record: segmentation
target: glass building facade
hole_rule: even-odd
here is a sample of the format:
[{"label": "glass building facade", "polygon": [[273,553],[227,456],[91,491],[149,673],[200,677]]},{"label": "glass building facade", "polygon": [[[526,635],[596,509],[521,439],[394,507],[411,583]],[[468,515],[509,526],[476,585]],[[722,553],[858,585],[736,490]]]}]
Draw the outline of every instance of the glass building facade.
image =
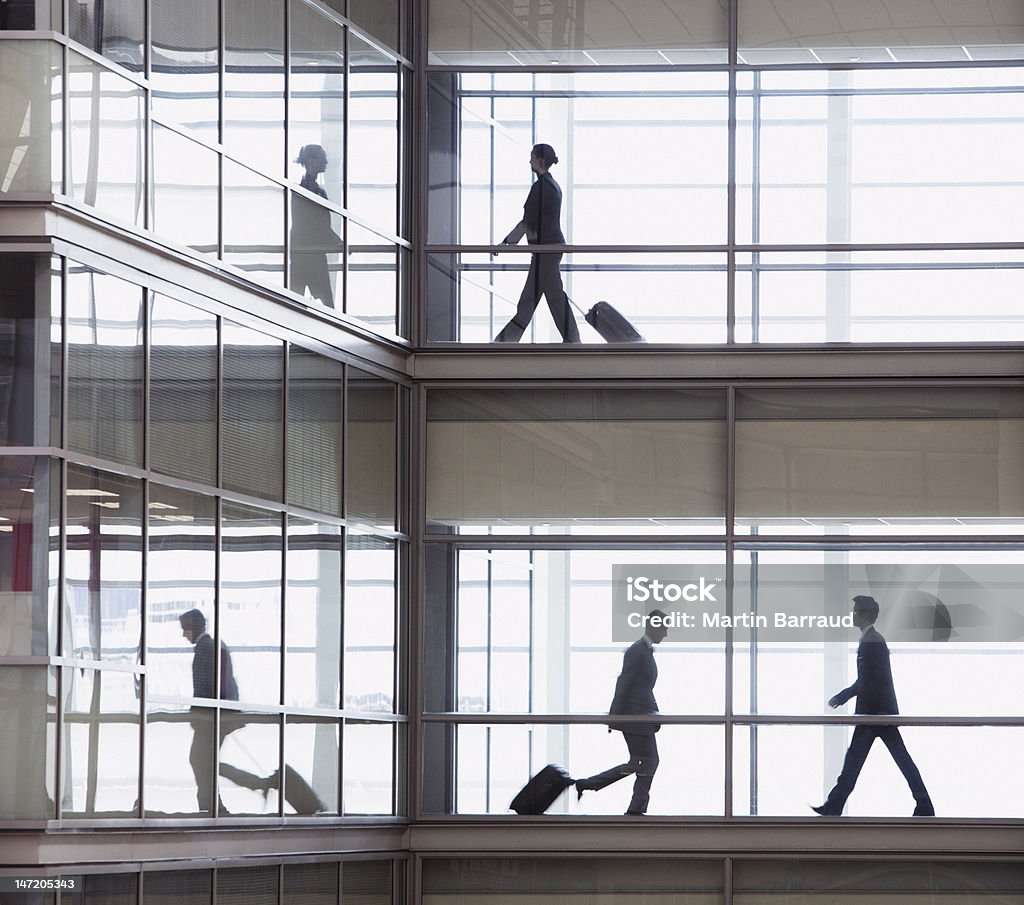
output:
[{"label": "glass building facade", "polygon": [[[358,905],[525,903],[1024,903],[1021,683],[1024,679],[1024,314],[1024,8],[1016,3],[877,0],[10,0],[0,3],[0,713],[0,903]],[[632,778],[581,796],[566,791],[542,817],[512,814],[510,801],[549,762],[585,777],[628,759],[608,714],[625,651],[643,632],[623,608],[637,575],[672,576],[685,589],[656,603],[679,618],[656,651],[659,761],[646,817],[627,816]],[[861,593],[879,600],[900,714],[830,710],[829,698],[858,678],[858,631],[842,620]],[[911,817],[914,799],[882,743],[874,746],[841,820],[816,817],[855,733],[896,727],[926,782],[937,817]],[[564,242],[505,243],[531,190],[531,147],[553,145]],[[519,344],[492,342],[544,267],[559,270],[581,338],[565,344],[547,305],[539,305]],[[600,300],[614,304],[645,341],[608,344],[584,316]],[[839,620],[817,632],[774,623],[778,613]]]}]

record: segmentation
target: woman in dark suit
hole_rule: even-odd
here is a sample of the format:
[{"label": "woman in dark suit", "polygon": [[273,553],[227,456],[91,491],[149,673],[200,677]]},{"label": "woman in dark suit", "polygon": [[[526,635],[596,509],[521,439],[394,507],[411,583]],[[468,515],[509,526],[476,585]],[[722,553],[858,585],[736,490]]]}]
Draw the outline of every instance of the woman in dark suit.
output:
[{"label": "woman in dark suit", "polygon": [[[331,210],[292,192],[291,265],[290,289],[302,296],[308,288],[312,297],[333,308],[334,298],[327,258],[327,253],[341,251],[342,239],[331,227]],[[318,184],[318,176],[326,170],[328,161],[326,152],[321,145],[311,144],[302,147],[296,160],[306,171],[299,185],[303,188],[327,200],[327,192]]]},{"label": "woman in dark suit", "polygon": [[[543,294],[563,342],[580,343],[579,332],[560,278],[559,265],[562,257],[560,253],[532,254],[529,273],[518,303],[516,314],[495,338],[494,342],[517,342],[526,330]],[[560,227],[562,192],[548,170],[559,161],[550,144],[536,144],[532,150],[530,160],[531,169],[537,175],[524,206],[524,217],[502,241],[503,245],[516,245],[525,234],[528,244],[565,245],[565,239]]]}]

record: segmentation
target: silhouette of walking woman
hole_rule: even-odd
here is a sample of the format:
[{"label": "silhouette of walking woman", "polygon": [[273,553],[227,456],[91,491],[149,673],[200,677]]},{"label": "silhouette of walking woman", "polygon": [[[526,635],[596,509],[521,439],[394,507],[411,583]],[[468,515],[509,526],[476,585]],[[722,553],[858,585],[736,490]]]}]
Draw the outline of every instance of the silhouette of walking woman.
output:
[{"label": "silhouette of walking woman", "polygon": [[[333,308],[334,299],[327,259],[328,251],[341,249],[342,240],[331,228],[331,211],[296,194],[292,194],[291,267],[291,289],[302,296],[308,288],[312,297]],[[329,196],[318,183],[317,176],[325,171],[328,161],[326,152],[321,145],[311,144],[302,147],[296,160],[306,171],[300,183],[301,187],[325,199]]]},{"label": "silhouette of walking woman", "polygon": [[[559,271],[562,253],[536,253],[531,256],[529,273],[514,316],[495,338],[494,342],[518,342],[529,324],[543,294],[563,342],[579,343],[581,338],[564,289]],[[528,244],[565,245],[565,239],[560,226],[562,192],[548,170],[559,161],[551,145],[537,143],[532,150],[530,160],[531,169],[537,175],[524,206],[524,217],[501,242],[505,245],[516,245],[525,234]]]}]

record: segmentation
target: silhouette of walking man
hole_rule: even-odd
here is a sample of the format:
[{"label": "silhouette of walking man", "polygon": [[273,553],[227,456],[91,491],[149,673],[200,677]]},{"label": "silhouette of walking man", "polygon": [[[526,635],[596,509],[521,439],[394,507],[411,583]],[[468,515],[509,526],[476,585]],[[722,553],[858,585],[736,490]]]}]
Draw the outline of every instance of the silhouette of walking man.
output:
[{"label": "silhouette of walking man", "polygon": [[[854,684],[833,696],[827,704],[835,709],[856,695],[855,714],[899,714],[891,670],[889,652],[885,639],[874,627],[880,607],[872,596],[859,595],[853,598],[853,624],[862,630],[857,656],[857,679]],[[836,784],[822,805],[811,808],[821,816],[840,816],[852,792],[874,740],[880,737],[907,781],[916,803],[913,816],[934,816],[934,808],[920,773],[903,741],[898,727],[891,725],[857,725]]]},{"label": "silhouette of walking man", "polygon": [[[666,614],[659,610],[653,610],[644,618],[645,634],[628,648],[624,656],[622,670],[617,680],[613,700],[609,709],[610,715],[658,714],[658,706],[653,691],[659,673],[654,658],[654,646],[664,640],[668,632],[664,622]],[[639,816],[645,814],[648,807],[652,782],[659,763],[659,758],[655,735],[661,727],[656,723],[609,723],[609,730],[622,731],[630,756],[629,761],[598,774],[575,781],[578,799],[587,791],[597,791],[631,774],[636,775],[631,801],[625,814]]]},{"label": "silhouette of walking man", "polygon": [[[580,337],[559,272],[561,253],[531,254],[529,274],[519,300],[516,313],[495,338],[494,342],[518,342],[528,326],[543,294],[563,342],[580,343]],[[530,160],[531,169],[537,175],[524,206],[524,217],[501,242],[506,245],[516,245],[525,234],[528,244],[566,244],[560,225],[562,191],[549,172],[549,168],[559,161],[550,144],[536,144],[532,150]]]}]

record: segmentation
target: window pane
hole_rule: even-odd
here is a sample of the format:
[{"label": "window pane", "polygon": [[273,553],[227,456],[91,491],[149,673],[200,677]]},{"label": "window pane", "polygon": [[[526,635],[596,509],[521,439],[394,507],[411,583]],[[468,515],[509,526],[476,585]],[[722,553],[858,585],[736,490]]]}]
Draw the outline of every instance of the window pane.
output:
[{"label": "window pane", "polygon": [[225,709],[220,712],[222,741],[220,751],[219,773],[220,813],[224,815],[245,814],[278,814],[278,795],[274,792],[280,788],[280,718],[277,714],[261,713],[247,713]]},{"label": "window pane", "polygon": [[142,481],[75,465],[68,465],[67,475],[64,627],[63,632],[64,656],[137,664],[140,658],[142,550]]},{"label": "window pane", "polygon": [[341,660],[342,605],[341,594],[342,559],[341,554],[341,529],[336,525],[318,524],[290,516],[288,526],[288,578],[286,616],[286,703],[303,708],[321,707],[338,709]]},{"label": "window pane", "polygon": [[347,440],[347,466],[346,477],[348,517],[353,521],[392,528],[396,522],[396,496],[397,396],[395,384],[350,367],[348,379]]},{"label": "window pane", "polygon": [[56,774],[55,755],[56,725],[56,670],[37,666],[0,666],[0,717],[4,730],[0,735],[0,755],[7,767],[0,775],[0,812],[8,819],[54,819],[56,794],[54,788]]},{"label": "window pane", "polygon": [[728,34],[728,4],[723,0],[685,0],[671,4],[646,4],[634,10],[608,0],[587,3],[585,22],[582,15],[555,17],[533,14],[525,7],[508,13],[509,27],[498,26],[500,6],[491,0],[439,0],[430,5],[429,46],[431,63],[506,66],[541,65],[553,62],[578,65],[611,64],[642,64],[687,63],[725,63]]},{"label": "window pane", "polygon": [[0,656],[46,655],[55,652],[56,636],[56,594],[59,577],[60,493],[59,489],[60,471],[57,461],[42,458],[0,457]]},{"label": "window pane", "polygon": [[218,157],[215,152],[154,123],[153,128],[154,230],[163,237],[208,256],[216,256],[218,252]]},{"label": "window pane", "polygon": [[280,186],[250,170],[225,159],[223,165],[224,187],[224,261],[241,269],[251,278],[278,286],[284,283],[284,212],[285,192]]},{"label": "window pane", "polygon": [[216,484],[217,413],[218,322],[216,316],[162,295],[155,295],[151,304],[150,389],[150,465],[154,470],[211,484]]},{"label": "window pane", "polygon": [[284,173],[284,0],[227,0],[224,7],[225,25],[224,125],[223,142],[227,151],[270,175],[279,176]]},{"label": "window pane", "polygon": [[158,703],[147,705],[145,760],[145,774],[146,816],[212,817],[214,778],[214,709]]},{"label": "window pane", "polygon": [[338,789],[340,745],[340,720],[331,717],[288,716],[285,728],[286,789],[285,814],[323,814],[330,815],[338,813]]},{"label": "window pane", "polygon": [[157,117],[165,117],[186,127],[208,142],[218,142],[219,85],[218,8],[217,0],[152,0],[151,8],[152,48],[152,72],[151,76],[153,112]]},{"label": "window pane", "polygon": [[396,564],[395,542],[388,539],[350,532],[347,538],[344,630],[345,644],[344,687],[344,709],[359,711],[394,711],[396,626],[395,621],[395,586]]},{"label": "window pane", "polygon": [[270,499],[281,499],[282,492],[284,347],[278,340],[228,321],[222,323],[224,366],[223,433],[223,483],[226,488]]},{"label": "window pane", "polygon": [[281,650],[282,537],[281,514],[225,502],[223,506],[220,613],[220,631],[223,642],[229,649],[238,690],[236,700],[275,705],[280,702]]},{"label": "window pane", "polygon": [[347,226],[348,249],[347,262],[346,313],[359,318],[379,332],[397,335],[398,246],[379,235],[364,228],[349,220]]},{"label": "window pane", "polygon": [[68,444],[71,448],[100,457],[135,465],[142,465],[144,374],[144,324],[141,287],[124,280],[69,262],[67,284],[68,366]]},{"label": "window pane", "polygon": [[994,533],[1013,529],[1024,515],[1024,488],[1014,476],[1020,472],[1022,412],[1019,394],[1009,390],[887,389],[830,391],[745,391],[737,395],[737,471],[736,512],[743,525],[773,532],[823,533],[825,524],[852,533],[919,533],[926,524],[931,532]]},{"label": "window pane", "polygon": [[[289,289],[306,298],[311,298],[330,308],[343,309],[343,275],[345,222],[340,215],[321,204],[292,191],[291,198],[290,267]],[[304,177],[309,190],[319,194],[320,186]]]},{"label": "window pane", "polygon": [[344,727],[344,814],[394,815],[394,724],[365,722],[346,720]]},{"label": "window pane", "polygon": [[350,32],[349,39],[350,56],[348,162],[348,209],[389,233],[397,229],[399,115],[398,108],[399,76],[397,66],[393,61]]},{"label": "window pane", "polygon": [[69,5],[68,35],[73,39],[111,60],[135,72],[141,72],[144,58],[144,30],[143,15],[144,5],[137,0],[76,0]]},{"label": "window pane", "polygon": [[61,191],[62,142],[61,137],[61,95],[63,90],[61,76],[60,45],[50,41],[5,41],[0,47],[0,82],[4,87],[4,113],[0,127],[0,192],[31,192],[48,193]]},{"label": "window pane", "polygon": [[722,531],[725,502],[725,446],[724,395],[694,391],[573,390],[503,391],[437,391],[428,395],[427,454],[427,516],[434,529],[477,530],[484,526],[556,529],[545,533],[624,531],[668,533]]},{"label": "window pane", "polygon": [[341,450],[343,389],[343,366],[340,362],[293,345],[289,347],[288,430],[288,502],[319,512],[341,515],[341,485],[342,473]]},{"label": "window pane", "polygon": [[65,779],[63,806],[64,815],[82,817],[137,816],[139,796],[140,707],[139,702],[140,676],[131,672],[67,668],[63,671],[65,742],[63,748]]},{"label": "window pane", "polygon": [[60,445],[60,387],[62,366],[61,335],[61,290],[60,259],[42,255],[0,254],[0,446]]},{"label": "window pane", "polygon": [[140,227],[144,225],[143,194],[144,150],[143,133],[143,90],[127,79],[123,78],[77,53],[69,52],[70,143],[69,170],[70,194],[76,199],[127,223]]}]

